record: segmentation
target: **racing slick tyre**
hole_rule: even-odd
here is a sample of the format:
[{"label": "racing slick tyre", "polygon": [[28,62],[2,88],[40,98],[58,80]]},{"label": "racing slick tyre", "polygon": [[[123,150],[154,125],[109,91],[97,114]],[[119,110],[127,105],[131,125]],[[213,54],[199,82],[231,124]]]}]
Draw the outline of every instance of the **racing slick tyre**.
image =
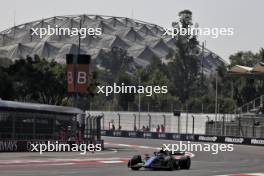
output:
[{"label": "racing slick tyre", "polygon": [[136,155],[132,157],[132,158],[128,163],[128,167],[129,167],[133,170],[138,170],[142,167],[140,166],[134,166],[138,164],[138,163],[142,163],[142,160],[140,155]]},{"label": "racing slick tyre", "polygon": [[178,162],[174,161],[173,166],[174,164],[174,169],[177,170],[179,169],[179,165]]},{"label": "racing slick tyre", "polygon": [[138,170],[142,167],[131,167],[132,170]]},{"label": "racing slick tyre", "polygon": [[180,168],[183,169],[190,169],[191,164],[191,160],[192,159],[188,158],[184,160],[181,160],[179,163]]},{"label": "racing slick tyre", "polygon": [[173,160],[169,160],[167,164],[168,170],[170,171],[174,170],[174,164]]}]

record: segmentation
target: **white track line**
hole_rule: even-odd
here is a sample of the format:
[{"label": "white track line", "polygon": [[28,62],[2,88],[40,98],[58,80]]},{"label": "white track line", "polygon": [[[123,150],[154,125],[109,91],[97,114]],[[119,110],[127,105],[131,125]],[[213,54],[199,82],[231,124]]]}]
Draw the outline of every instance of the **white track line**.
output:
[{"label": "white track line", "polygon": [[220,175],[216,175],[219,176],[264,176],[264,173],[240,173],[238,174],[234,174]]}]

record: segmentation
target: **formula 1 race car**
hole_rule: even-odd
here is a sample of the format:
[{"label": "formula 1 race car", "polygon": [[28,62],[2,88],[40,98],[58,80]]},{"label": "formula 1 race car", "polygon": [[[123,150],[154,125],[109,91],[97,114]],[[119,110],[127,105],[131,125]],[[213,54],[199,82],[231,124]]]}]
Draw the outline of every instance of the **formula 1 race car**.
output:
[{"label": "formula 1 race car", "polygon": [[140,168],[144,168],[156,170],[168,170],[173,171],[171,170],[186,169],[190,169],[191,164],[191,160],[189,155],[188,157],[185,153],[186,152],[177,152],[172,154],[171,152],[166,151],[162,151],[158,152],[154,152],[153,156],[145,155],[145,157],[142,161],[141,155],[137,155],[133,156],[131,160],[130,159],[127,166],[133,170],[139,170]]}]

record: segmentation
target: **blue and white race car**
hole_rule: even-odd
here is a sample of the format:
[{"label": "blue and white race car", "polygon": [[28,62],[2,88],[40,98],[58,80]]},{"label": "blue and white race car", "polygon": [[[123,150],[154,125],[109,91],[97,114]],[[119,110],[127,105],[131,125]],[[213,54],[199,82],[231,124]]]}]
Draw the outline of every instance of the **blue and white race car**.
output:
[{"label": "blue and white race car", "polygon": [[139,170],[140,168],[144,168],[156,170],[171,170],[186,169],[190,169],[191,164],[191,160],[190,156],[186,155],[185,152],[177,152],[172,154],[171,152],[162,150],[158,152],[154,152],[154,154],[150,156],[151,155],[145,155],[145,157],[142,161],[141,155],[137,155],[133,156],[131,160],[130,159],[127,166],[133,170]]}]

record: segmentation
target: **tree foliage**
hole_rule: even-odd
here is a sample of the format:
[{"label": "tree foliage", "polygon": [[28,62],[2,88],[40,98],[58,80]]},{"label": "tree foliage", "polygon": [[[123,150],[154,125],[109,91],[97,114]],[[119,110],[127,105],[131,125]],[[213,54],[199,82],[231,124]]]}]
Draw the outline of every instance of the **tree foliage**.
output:
[{"label": "tree foliage", "polygon": [[[232,113],[235,107],[248,102],[258,96],[264,94],[264,81],[238,77],[232,77],[228,74],[228,70],[235,65],[253,66],[259,62],[264,62],[264,49],[262,48],[256,53],[249,51],[244,52],[240,51],[230,56],[230,65],[221,65],[217,68],[216,73],[209,75],[203,75],[199,57],[196,52],[199,50],[199,43],[196,36],[187,34],[176,36],[176,51],[170,50],[169,54],[165,57],[166,64],[159,59],[153,58],[149,66],[140,67],[134,63],[134,59],[128,55],[127,51],[117,47],[113,47],[110,51],[102,51],[96,63],[98,67],[94,67],[90,77],[90,85],[88,89],[88,94],[82,94],[83,99],[82,106],[85,109],[100,110],[127,110],[134,111],[138,110],[139,96],[141,99],[141,111],[170,111],[174,109],[183,109],[187,108],[190,112],[202,112],[213,113],[215,110],[215,98],[216,86],[215,81],[218,81],[218,101],[220,113]],[[71,104],[72,100],[67,92],[66,75],[65,65],[59,64],[54,61],[47,61],[46,59],[36,56],[33,58],[29,57],[12,62],[6,58],[0,59],[0,97],[4,99],[43,103],[60,105]],[[134,94],[112,94],[107,97],[103,94],[97,94],[97,85],[113,85],[114,81],[118,85],[124,83],[125,85],[162,86],[167,86],[168,90],[166,94],[154,94],[150,96]],[[187,9],[179,13],[179,21],[176,26],[185,28],[192,27],[192,12]]]},{"label": "tree foliage", "polygon": [[37,56],[33,57],[35,58],[28,57],[24,59],[17,60],[7,68],[0,67],[0,69],[3,73],[0,75],[4,77],[1,80],[1,97],[5,99],[18,100],[22,101],[37,102],[47,104],[51,104],[60,105],[63,103],[63,99],[67,96],[66,87],[66,83],[65,66],[57,63],[54,61],[49,62],[45,59],[42,59]]}]

